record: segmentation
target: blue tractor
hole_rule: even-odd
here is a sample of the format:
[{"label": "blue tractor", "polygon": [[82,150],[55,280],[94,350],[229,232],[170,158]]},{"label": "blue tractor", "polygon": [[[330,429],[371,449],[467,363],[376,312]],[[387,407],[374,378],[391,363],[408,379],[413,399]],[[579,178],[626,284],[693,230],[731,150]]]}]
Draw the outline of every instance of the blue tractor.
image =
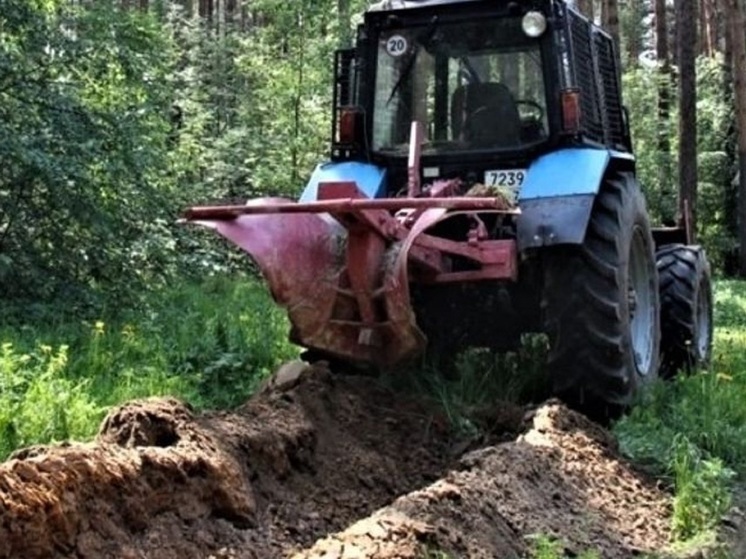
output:
[{"label": "blue tractor", "polygon": [[679,227],[652,228],[638,181],[626,110],[622,103],[619,60],[611,37],[562,0],[385,0],[367,10],[352,48],[335,53],[331,159],[316,168],[299,201],[276,198],[252,199],[245,205],[190,208],[186,218],[212,228],[248,252],[261,269],[277,302],[286,308],[292,325],[290,337],[312,356],[388,368],[429,351],[449,355],[469,347],[514,348],[526,332],[545,332],[551,345],[548,366],[554,393],[576,407],[593,410],[621,410],[631,402],[638,388],[651,379],[707,363],[712,346],[712,300],[709,267],[703,249],[693,244],[685,215]]}]

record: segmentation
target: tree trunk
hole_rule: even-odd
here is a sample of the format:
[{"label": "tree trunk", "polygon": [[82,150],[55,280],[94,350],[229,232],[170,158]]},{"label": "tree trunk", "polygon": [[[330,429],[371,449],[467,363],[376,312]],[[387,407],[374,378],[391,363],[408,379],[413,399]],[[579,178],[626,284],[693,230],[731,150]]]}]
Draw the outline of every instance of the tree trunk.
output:
[{"label": "tree trunk", "polygon": [[738,237],[740,249],[739,254],[739,269],[741,277],[746,277],[746,38],[744,34],[745,21],[743,7],[743,0],[723,0],[723,6],[729,40],[732,51],[732,65],[736,112],[736,120],[738,135],[738,177],[739,181],[738,190]]},{"label": "tree trunk", "polygon": [[213,20],[214,10],[214,0],[199,0],[199,15],[205,20],[212,25]]},{"label": "tree trunk", "polygon": [[[722,15],[726,12],[724,0],[717,0],[716,5],[718,22],[722,22],[722,29],[718,29],[719,37],[722,41],[723,58],[722,73],[722,87],[725,94],[724,101],[735,108],[735,102],[733,60],[733,52],[730,35],[729,24]],[[739,239],[738,194],[739,187],[738,182],[739,175],[735,174],[728,179],[724,196],[723,221],[727,233],[731,239]],[[730,169],[736,169],[738,164],[738,127],[735,118],[729,124],[725,144],[725,151]],[[723,273],[728,277],[735,277],[740,275],[739,246],[734,246],[725,252],[722,269]],[[734,117],[738,117],[735,110]]]},{"label": "tree trunk", "polygon": [[719,39],[718,35],[717,14],[717,9],[715,0],[702,0],[702,5],[703,35],[704,54],[710,57],[714,57],[717,51]]},{"label": "tree trunk", "polygon": [[672,171],[671,166],[671,149],[669,137],[670,131],[671,78],[670,55],[667,19],[666,0],[655,0],[655,22],[656,50],[658,65],[657,104],[657,115],[658,121],[657,134],[658,178],[660,199],[658,205],[661,210],[661,218],[664,223],[675,223],[676,206],[672,195],[671,186]]},{"label": "tree trunk", "polygon": [[297,77],[295,96],[293,102],[293,124],[294,130],[291,151],[291,177],[293,185],[298,182],[300,175],[299,154],[302,114],[301,114],[305,77],[306,43],[307,36],[306,23],[307,16],[305,2],[299,2],[298,11],[296,15],[297,28],[298,36],[296,77]]},{"label": "tree trunk", "polygon": [[706,21],[706,0],[698,0],[699,7],[698,14],[697,55],[702,56],[708,56],[708,43]]},{"label": "tree trunk", "polygon": [[226,0],[225,13],[226,24],[232,24],[237,18],[236,16],[238,11],[237,0]]},{"label": "tree trunk", "polygon": [[605,0],[602,20],[603,26],[611,36],[614,41],[615,46],[618,50],[620,43],[619,28],[618,3],[617,0]]},{"label": "tree trunk", "polygon": [[644,12],[643,0],[628,0],[627,7],[628,16],[626,19],[626,24],[623,33],[625,41],[626,52],[627,68],[633,68],[637,66],[642,49],[643,40],[642,23]]},{"label": "tree trunk", "polygon": [[666,0],[655,0],[655,4],[654,8],[655,12],[656,53],[658,62],[662,65],[667,66],[670,64],[669,48],[667,19]]},{"label": "tree trunk", "polygon": [[696,63],[697,8],[694,0],[675,0],[677,39],[677,55],[679,67],[679,94],[680,98],[679,133],[679,214],[683,220],[690,219],[692,233],[696,235],[697,195],[697,143],[696,82]]},{"label": "tree trunk", "polygon": [[350,0],[337,0],[337,4],[339,28],[339,36],[340,46],[343,48],[348,48],[352,43],[351,23]]},{"label": "tree trunk", "polygon": [[226,17],[226,0],[215,0],[216,4],[215,6],[216,10],[217,26],[218,35],[221,41],[223,41],[225,37]]}]

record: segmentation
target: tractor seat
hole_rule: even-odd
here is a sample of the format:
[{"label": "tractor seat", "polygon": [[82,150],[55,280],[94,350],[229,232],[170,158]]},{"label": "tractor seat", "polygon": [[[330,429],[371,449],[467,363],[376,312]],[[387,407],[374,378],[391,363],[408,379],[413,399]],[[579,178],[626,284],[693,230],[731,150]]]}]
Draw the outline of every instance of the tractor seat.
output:
[{"label": "tractor seat", "polygon": [[451,122],[453,138],[463,140],[476,147],[518,147],[521,143],[521,122],[519,112],[513,96],[508,87],[500,83],[489,82],[485,83],[473,83],[460,86],[454,91],[451,101]]}]

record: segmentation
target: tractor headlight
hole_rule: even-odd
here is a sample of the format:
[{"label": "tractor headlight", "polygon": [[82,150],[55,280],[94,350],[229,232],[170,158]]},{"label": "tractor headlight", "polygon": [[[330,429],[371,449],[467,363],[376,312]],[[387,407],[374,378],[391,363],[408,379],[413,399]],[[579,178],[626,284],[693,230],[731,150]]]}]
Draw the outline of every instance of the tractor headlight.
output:
[{"label": "tractor headlight", "polygon": [[527,36],[534,38],[541,36],[547,28],[547,22],[545,16],[541,13],[537,11],[529,11],[524,16],[522,20],[522,29]]}]

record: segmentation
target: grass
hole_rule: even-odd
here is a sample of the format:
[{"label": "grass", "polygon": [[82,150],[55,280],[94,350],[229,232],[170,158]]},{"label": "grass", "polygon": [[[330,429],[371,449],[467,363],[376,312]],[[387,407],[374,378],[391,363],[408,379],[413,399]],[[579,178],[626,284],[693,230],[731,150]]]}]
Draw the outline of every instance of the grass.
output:
[{"label": "grass", "polygon": [[0,327],[0,461],[20,446],[72,439],[88,439],[94,434],[102,417],[110,407],[133,398],[170,395],[186,400],[197,408],[229,408],[243,402],[263,379],[282,361],[297,356],[298,350],[287,342],[287,320],[258,282],[244,278],[239,280],[215,279],[200,285],[185,285],[157,294],[149,304],[94,321],[69,324],[31,324]]},{"label": "grass", "polygon": [[545,363],[548,350],[548,341],[544,335],[528,334],[523,336],[520,347],[513,351],[505,353],[497,353],[481,348],[468,349],[457,356],[452,370],[441,369],[430,359],[426,358],[416,366],[406,371],[384,376],[382,380],[395,390],[427,397],[438,413],[442,413],[456,434],[464,436],[478,435],[480,431],[479,418],[482,412],[488,412],[501,402],[519,404],[542,401],[548,396]]},{"label": "grass", "polygon": [[6,341],[0,349],[0,458],[4,458],[17,448],[34,443],[85,437],[91,435],[99,421],[103,410],[90,396],[90,382],[86,380],[77,380],[66,378],[65,373],[68,363],[69,346],[63,345],[56,349],[44,344],[33,352],[20,354],[15,352],[12,344]]},{"label": "grass", "polygon": [[738,281],[720,281],[715,286],[715,338],[713,358],[709,370],[686,376],[680,376],[672,382],[658,382],[630,414],[617,423],[614,430],[619,439],[622,450],[634,460],[670,482],[675,491],[673,529],[675,539],[683,541],[700,536],[715,528],[730,505],[729,487],[734,478],[743,479],[746,472],[746,354],[746,283]]},{"label": "grass", "polygon": [[[229,408],[241,403],[280,362],[297,356],[298,350],[286,341],[287,321],[260,284],[245,279],[213,279],[202,285],[181,285],[157,294],[142,308],[119,310],[89,322],[32,321],[28,324],[0,325],[0,459],[6,458],[15,449],[32,444],[92,437],[108,408],[124,401],[145,396],[172,395],[187,401],[197,408]],[[672,532],[680,543],[708,537],[730,505],[730,484],[745,477],[746,473],[746,282],[721,281],[716,284],[715,347],[710,370],[653,385],[630,414],[613,426],[623,452],[665,481],[675,490]],[[456,430],[469,434],[479,432],[474,413],[499,401],[515,402],[538,401],[544,397],[546,338],[527,335],[518,351],[500,356],[479,349],[463,353],[456,362],[457,375],[423,367],[410,375],[390,375],[393,382],[410,384],[407,389],[430,397]],[[535,557],[553,558],[552,542],[534,550]]]},{"label": "grass", "polygon": [[423,550],[419,559],[454,559],[451,555],[446,552],[434,547],[430,546],[426,546],[424,550]]},{"label": "grass", "polygon": [[567,555],[561,542],[548,536],[542,534],[531,537],[530,554],[529,559],[568,559],[571,557],[576,557],[579,559],[600,559],[600,555],[596,552],[592,550],[587,550],[580,553],[580,555]]}]

